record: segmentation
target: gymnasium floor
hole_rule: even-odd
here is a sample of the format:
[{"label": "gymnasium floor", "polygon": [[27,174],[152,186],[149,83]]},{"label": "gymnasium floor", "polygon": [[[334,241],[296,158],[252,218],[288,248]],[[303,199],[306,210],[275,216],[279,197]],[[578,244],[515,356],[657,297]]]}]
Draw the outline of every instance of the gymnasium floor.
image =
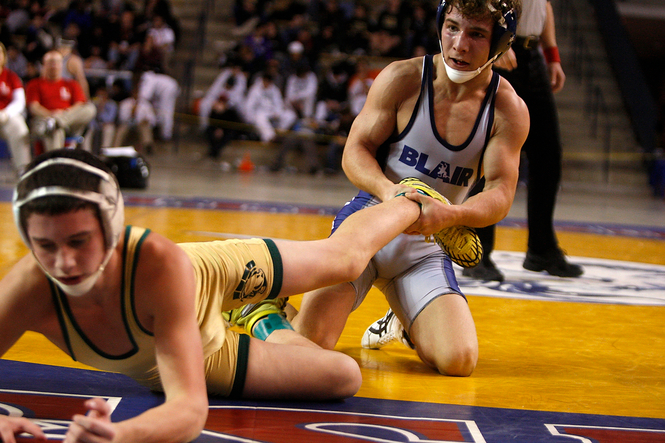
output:
[{"label": "gymnasium floor", "polygon": [[[645,180],[591,182],[563,182],[556,213],[559,241],[573,261],[584,264],[586,273],[581,279],[561,279],[522,270],[521,265],[526,244],[524,187],[520,187],[511,214],[498,228],[495,259],[508,278],[503,284],[479,283],[458,277],[474,314],[480,347],[480,359],[473,376],[466,378],[442,377],[421,364],[414,351],[395,345],[375,352],[360,348],[360,336],[371,322],[384,314],[388,304],[375,289],[349,320],[337,349],[354,357],[362,367],[364,382],[356,397],[337,403],[234,402],[213,398],[206,431],[196,442],[568,442],[665,442],[665,200],[652,198]],[[148,227],[176,241],[199,241],[240,236],[256,236],[305,240],[327,236],[333,214],[355,191],[343,176],[331,177],[257,171],[250,173],[227,172],[189,152],[152,156],[152,177],[147,191],[125,191],[127,223]],[[161,400],[122,376],[94,371],[77,364],[40,337],[27,334],[0,361],[0,413],[32,416],[46,429],[50,439],[61,440],[73,411],[81,411],[82,399],[94,395],[106,397],[115,405],[114,420],[133,416]],[[9,205],[11,180],[0,188],[1,276],[26,251],[14,228]],[[291,299],[298,306],[299,296]]]}]

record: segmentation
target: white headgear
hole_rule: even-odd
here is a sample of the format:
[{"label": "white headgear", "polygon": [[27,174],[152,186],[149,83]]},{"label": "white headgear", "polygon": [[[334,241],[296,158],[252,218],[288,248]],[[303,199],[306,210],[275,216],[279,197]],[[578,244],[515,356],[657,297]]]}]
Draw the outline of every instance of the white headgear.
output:
[{"label": "white headgear", "polygon": [[[22,175],[14,191],[12,204],[15,223],[24,242],[32,250],[30,240],[21,222],[21,207],[27,203],[43,197],[56,196],[73,197],[96,204],[99,209],[107,252],[104,261],[96,273],[84,282],[78,285],[64,285],[52,278],[44,268],[45,273],[50,277],[67,293],[71,295],[80,295],[90,289],[103,270],[120,238],[124,227],[124,204],[122,195],[117,182],[114,176],[94,166],[79,160],[65,157],[59,157],[46,160]],[[38,171],[54,165],[65,165],[77,168],[95,175],[101,178],[97,192],[77,189],[64,186],[47,186],[39,187],[31,191],[23,198],[19,200],[18,191],[20,183]]]},{"label": "white headgear", "polygon": [[[23,240],[29,248],[30,242],[27,234],[24,230],[20,220],[20,210],[23,205],[39,198],[50,196],[66,196],[76,198],[98,204],[107,248],[112,248],[116,245],[124,227],[124,204],[122,195],[117,182],[114,176],[98,168],[79,160],[63,157],[52,158],[41,163],[21,176],[13,194],[13,210],[15,222]],[[101,177],[98,192],[88,191],[62,186],[46,186],[37,188],[28,193],[23,199],[18,199],[18,189],[21,182],[38,171],[53,165],[68,165]]]}]

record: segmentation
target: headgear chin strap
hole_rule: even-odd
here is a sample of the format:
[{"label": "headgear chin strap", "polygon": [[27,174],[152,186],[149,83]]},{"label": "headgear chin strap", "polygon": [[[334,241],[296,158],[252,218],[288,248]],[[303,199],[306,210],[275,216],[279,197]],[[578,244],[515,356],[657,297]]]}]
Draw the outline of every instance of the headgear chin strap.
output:
[{"label": "headgear chin strap", "polygon": [[[505,52],[509,49],[515,38],[517,25],[517,21],[514,9],[508,9],[507,5],[501,2],[501,18],[494,24],[490,46],[490,50],[488,60],[483,66],[473,71],[465,71],[457,70],[447,65],[444,57],[444,65],[449,78],[455,83],[464,83],[474,78],[478,75],[487,67],[493,63]],[[443,49],[441,41],[442,36],[441,32],[447,10],[450,5],[446,0],[442,0],[438,6],[436,15],[437,31],[442,56],[443,58]],[[488,9],[493,12],[495,11],[494,7],[488,2]]]},{"label": "headgear chin strap", "polygon": [[[15,223],[24,242],[32,250],[30,239],[21,222],[21,209],[23,205],[36,199],[53,196],[60,196],[71,197],[97,204],[100,213],[107,252],[103,261],[97,271],[82,282],[75,285],[65,285],[53,277],[42,267],[45,273],[69,295],[82,295],[90,290],[103,271],[110,258],[124,228],[124,204],[122,195],[115,177],[107,172],[79,160],[65,157],[57,157],[42,162],[21,176],[19,182],[15,187],[12,204]],[[100,183],[97,191],[90,191],[62,186],[46,186],[35,188],[20,200],[18,194],[19,184],[32,175],[41,170],[54,165],[62,165],[74,167],[100,177]]]}]

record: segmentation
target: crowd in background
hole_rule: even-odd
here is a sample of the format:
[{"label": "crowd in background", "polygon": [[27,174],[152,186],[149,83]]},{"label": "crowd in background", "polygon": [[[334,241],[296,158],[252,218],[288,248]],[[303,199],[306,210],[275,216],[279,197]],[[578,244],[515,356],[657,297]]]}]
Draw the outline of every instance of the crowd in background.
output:
[{"label": "crowd in background", "polygon": [[[320,169],[316,145],[325,144],[329,147],[322,165],[327,172],[337,172],[344,140],[351,123],[362,107],[368,90],[379,69],[391,59],[410,57],[439,51],[434,19],[435,7],[430,1],[414,0],[387,0],[376,2],[357,0],[235,0],[233,12],[235,45],[220,55],[220,73],[201,101],[198,108],[202,130],[206,129],[210,139],[209,156],[216,158],[227,140],[236,135],[214,123],[231,119],[255,126],[258,140],[270,142],[280,138],[281,144],[271,168],[276,171],[283,167],[286,153],[293,148],[304,151],[307,171],[313,173]],[[232,85],[221,87],[229,78]]]},{"label": "crowd in background", "polygon": [[[368,89],[377,71],[368,62],[370,57],[403,58],[439,51],[433,20],[435,4],[422,0],[387,0],[376,2],[360,0],[235,0],[233,7],[233,45],[219,55],[219,77],[207,90],[197,109],[200,114],[200,129],[209,139],[209,157],[218,159],[224,146],[233,138],[251,136],[263,142],[281,141],[272,169],[277,170],[283,166],[284,156],[291,149],[303,149],[307,153],[309,172],[319,170],[315,145],[330,144],[325,166],[333,172],[337,169],[344,137],[353,119],[362,107]],[[24,84],[39,76],[43,56],[63,41],[73,43],[75,56],[80,57],[89,85],[83,89],[97,107],[97,115],[91,123],[90,137],[103,147],[122,144],[129,128],[135,127],[139,135],[138,149],[149,152],[153,144],[153,130],[160,125],[157,136],[168,141],[172,136],[175,104],[179,84],[172,76],[171,56],[181,37],[179,18],[173,15],[170,0],[72,0],[66,8],[53,9],[47,0],[14,0],[0,8],[0,40],[7,48],[6,68],[18,74]],[[251,125],[252,131],[230,126],[228,121]],[[132,73],[109,82],[109,72]],[[329,138],[301,137],[283,137],[284,134],[319,135]]]},{"label": "crowd in background", "polygon": [[[0,41],[5,44],[10,55],[8,67],[15,72],[25,81],[38,76],[43,55],[51,49],[55,49],[58,38],[75,42],[75,50],[82,59],[87,69],[137,70],[145,68],[144,64],[149,63],[151,68],[164,71],[166,65],[164,61],[177,42],[180,31],[179,20],[172,14],[169,0],[111,1],[94,2],[89,0],[72,0],[65,9],[50,8],[48,0],[13,0],[0,8]],[[151,37],[160,51],[143,49],[147,36]],[[143,51],[148,57],[139,57]],[[99,79],[100,85],[104,79]]]}]

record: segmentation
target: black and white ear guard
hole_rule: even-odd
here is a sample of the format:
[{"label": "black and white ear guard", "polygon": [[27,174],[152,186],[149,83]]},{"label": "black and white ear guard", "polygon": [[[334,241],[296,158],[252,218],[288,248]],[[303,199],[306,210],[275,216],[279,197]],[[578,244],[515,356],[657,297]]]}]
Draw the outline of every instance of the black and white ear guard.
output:
[{"label": "black and white ear guard", "polygon": [[18,199],[18,183],[14,191],[12,205],[15,223],[24,242],[31,250],[29,238],[21,223],[20,211],[22,206],[29,202],[43,197],[54,196],[64,196],[76,198],[97,204],[100,212],[107,250],[115,247],[124,228],[124,204],[122,195],[115,177],[100,169],[79,160],[62,157],[46,160],[20,177],[19,183],[38,171],[54,165],[65,165],[77,168],[98,176],[101,178],[98,192],[82,190],[60,186],[46,186],[35,189],[22,199]]}]

